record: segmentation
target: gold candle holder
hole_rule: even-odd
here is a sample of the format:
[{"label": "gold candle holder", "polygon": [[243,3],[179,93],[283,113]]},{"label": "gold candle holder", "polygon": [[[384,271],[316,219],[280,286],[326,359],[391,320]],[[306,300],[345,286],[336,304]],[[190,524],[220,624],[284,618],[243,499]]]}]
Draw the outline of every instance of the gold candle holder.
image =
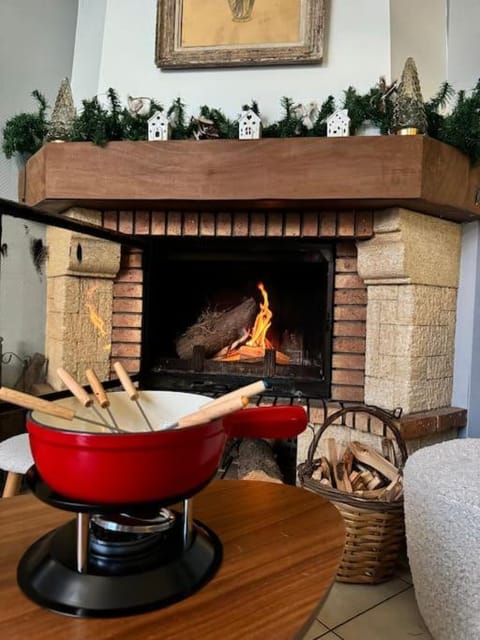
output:
[{"label": "gold candle holder", "polygon": [[406,127],[399,129],[396,133],[396,135],[417,135],[419,132],[418,128],[414,127]]}]

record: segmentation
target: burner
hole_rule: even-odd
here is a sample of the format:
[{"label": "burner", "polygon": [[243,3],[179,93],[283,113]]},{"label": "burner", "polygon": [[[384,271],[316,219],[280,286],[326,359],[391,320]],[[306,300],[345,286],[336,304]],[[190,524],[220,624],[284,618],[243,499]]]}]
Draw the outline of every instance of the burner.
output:
[{"label": "burner", "polygon": [[93,516],[92,522],[100,528],[109,531],[132,533],[151,533],[165,531],[173,527],[175,522],[175,514],[171,511],[167,509],[161,509],[159,512],[151,517],[145,517],[133,516],[127,513],[121,513],[117,516],[112,516],[104,517],[100,515]]},{"label": "burner", "polygon": [[[75,519],[48,533],[31,545],[20,560],[17,571],[17,580],[20,587],[29,598],[41,606],[62,614],[83,617],[109,617],[129,615],[164,607],[189,596],[206,584],[215,574],[222,562],[222,545],[216,534],[199,521],[191,521],[190,504],[188,500],[184,502],[184,513],[152,506],[140,515],[133,516],[122,509],[119,514],[112,514],[110,506],[106,508],[107,515],[94,511],[89,517],[84,514],[93,510],[84,505]],[[36,487],[44,498],[46,490],[41,478],[37,477]],[[79,564],[79,549],[86,542],[80,553],[86,555]],[[67,498],[60,498],[65,502],[67,510],[72,510]]]}]

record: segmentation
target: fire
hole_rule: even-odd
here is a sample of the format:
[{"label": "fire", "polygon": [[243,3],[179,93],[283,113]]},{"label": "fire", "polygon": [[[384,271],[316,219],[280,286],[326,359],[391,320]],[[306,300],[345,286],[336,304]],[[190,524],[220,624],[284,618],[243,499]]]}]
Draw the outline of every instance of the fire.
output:
[{"label": "fire", "polygon": [[250,333],[251,337],[246,343],[247,346],[256,346],[265,349],[269,349],[273,347],[272,343],[266,337],[268,331],[272,323],[273,314],[269,306],[269,301],[268,294],[262,282],[257,285],[262,295],[263,299],[263,303],[260,303],[260,310],[256,317],[254,325]]},{"label": "fire", "polygon": [[[255,362],[264,358],[266,350],[275,348],[272,343],[267,337],[267,333],[272,325],[273,312],[270,308],[268,294],[262,282],[257,285],[262,295],[263,302],[259,304],[260,309],[255,319],[254,324],[252,329],[244,332],[244,335],[229,346],[225,347],[213,356],[213,360],[218,360],[230,362],[238,361],[249,362]],[[275,349],[276,363],[285,365],[290,363],[290,357]]]}]

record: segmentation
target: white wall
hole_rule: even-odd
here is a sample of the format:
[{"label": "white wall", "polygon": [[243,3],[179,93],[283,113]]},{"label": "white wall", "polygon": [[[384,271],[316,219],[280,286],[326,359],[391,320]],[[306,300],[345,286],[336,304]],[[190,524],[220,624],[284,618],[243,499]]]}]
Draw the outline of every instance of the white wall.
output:
[{"label": "white wall", "polygon": [[471,89],[476,83],[480,77],[480,0],[448,0],[449,9],[448,28],[448,80],[457,89]]},{"label": "white wall", "polygon": [[[77,0],[0,0],[0,129],[2,130],[7,119],[20,112],[33,112],[36,107],[31,96],[32,90],[37,89],[53,104],[62,78],[71,74],[77,9]],[[3,347],[4,351],[14,351],[23,358],[33,355],[35,351],[44,353],[45,281],[36,273],[30,254],[30,239],[43,237],[43,226],[3,217],[1,244],[6,243],[8,247],[8,256],[0,258],[0,335],[4,338]],[[17,200],[18,165],[15,159],[7,160],[0,151],[0,197]],[[4,384],[13,384],[20,374],[21,366],[15,362],[2,368]]]},{"label": "white wall", "polygon": [[392,77],[399,80],[406,58],[413,57],[417,67],[423,98],[428,99],[437,92],[442,82],[447,79],[447,0],[390,0],[391,18]]},{"label": "white wall", "polygon": [[107,0],[78,0],[78,17],[75,38],[75,48],[73,60],[73,66],[74,72],[71,79],[72,94],[77,97],[77,104],[80,105],[82,99],[94,96],[98,91],[105,23]]},{"label": "white wall", "polygon": [[[117,89],[123,102],[129,94],[154,97],[168,107],[179,95],[184,101],[190,114],[196,113],[202,104],[223,109],[228,117],[236,117],[244,104],[254,99],[258,102],[262,114],[267,121],[274,121],[281,116],[280,98],[285,95],[299,102],[322,101],[332,94],[338,98],[351,83],[360,91],[366,91],[377,82],[381,74],[390,79],[390,47],[389,0],[331,0],[327,20],[327,39],[325,60],[323,65],[300,65],[264,68],[250,67],[229,69],[177,70],[164,71],[155,66],[155,46],[156,0],[106,0],[104,35],[102,52],[97,54],[99,73],[98,92],[103,93],[110,87]],[[77,77],[82,72],[81,63],[92,56],[88,35],[77,32],[77,38],[72,83],[77,86]],[[79,28],[89,29],[88,21],[81,18],[97,0],[83,0],[79,7]],[[83,98],[92,97],[73,93],[77,105]]]},{"label": "white wall", "polygon": [[[468,409],[468,424],[464,434],[470,437],[480,437],[480,250],[480,223],[475,222],[464,225],[462,241],[462,258],[457,309],[457,321],[453,399],[453,404]],[[448,81],[457,89],[471,89],[477,82],[480,77],[480,47],[479,43],[480,25],[480,0],[449,0],[448,43]]]},{"label": "white wall", "polygon": [[472,437],[480,437],[480,405],[478,389],[480,388],[480,239],[480,222],[471,222],[463,226],[460,280],[457,303],[457,318],[455,351],[453,398],[452,403],[456,406],[468,409],[468,426],[465,433]]}]

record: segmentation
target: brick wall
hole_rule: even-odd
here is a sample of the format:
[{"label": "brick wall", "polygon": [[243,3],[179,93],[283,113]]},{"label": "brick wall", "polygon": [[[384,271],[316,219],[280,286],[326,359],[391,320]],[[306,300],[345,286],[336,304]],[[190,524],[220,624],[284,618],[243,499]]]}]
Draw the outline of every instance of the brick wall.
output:
[{"label": "brick wall", "polygon": [[[366,288],[357,272],[357,254],[355,240],[372,237],[372,211],[320,212],[223,212],[105,211],[102,215],[102,223],[104,227],[135,235],[206,237],[250,237],[321,238],[336,242],[333,342],[332,357],[332,399],[339,401],[364,401],[364,383],[366,306]],[[139,370],[143,287],[143,277],[140,252],[123,247],[121,269],[114,284],[112,358],[121,360],[128,371],[133,374]]]},{"label": "brick wall", "polygon": [[354,242],[341,241],[336,246],[333,341],[332,350],[332,399],[340,401],[363,401],[364,394],[365,348],[367,291],[362,279],[357,275],[357,250]]}]

